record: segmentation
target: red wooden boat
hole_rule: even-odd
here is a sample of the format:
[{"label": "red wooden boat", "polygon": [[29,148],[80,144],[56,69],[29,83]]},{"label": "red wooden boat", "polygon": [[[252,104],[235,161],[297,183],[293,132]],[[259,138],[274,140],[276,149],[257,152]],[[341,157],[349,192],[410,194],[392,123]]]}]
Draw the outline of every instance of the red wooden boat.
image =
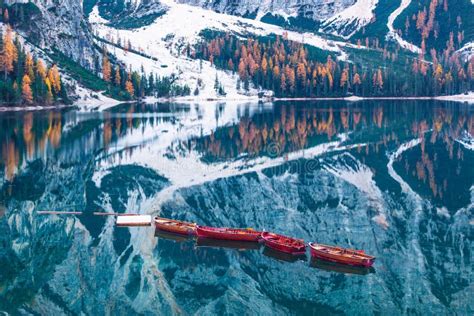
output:
[{"label": "red wooden boat", "polygon": [[197,225],[196,229],[198,237],[215,239],[224,240],[244,241],[251,242],[256,242],[260,239],[261,233],[250,228],[245,229],[227,228],[218,228],[202,226]]},{"label": "red wooden boat", "polygon": [[265,245],[266,246],[275,250],[276,250],[294,255],[301,255],[306,253],[306,246],[303,240],[291,238],[289,237],[268,232],[263,232],[261,235]]},{"label": "red wooden boat", "polygon": [[186,235],[196,235],[196,224],[194,223],[187,222],[168,219],[164,218],[156,217],[154,218],[156,229],[177,234]]},{"label": "red wooden boat", "polygon": [[335,262],[349,265],[358,266],[371,267],[375,261],[375,257],[368,255],[362,250],[344,249],[346,248],[337,247],[314,243],[309,243],[311,255],[313,257]]}]

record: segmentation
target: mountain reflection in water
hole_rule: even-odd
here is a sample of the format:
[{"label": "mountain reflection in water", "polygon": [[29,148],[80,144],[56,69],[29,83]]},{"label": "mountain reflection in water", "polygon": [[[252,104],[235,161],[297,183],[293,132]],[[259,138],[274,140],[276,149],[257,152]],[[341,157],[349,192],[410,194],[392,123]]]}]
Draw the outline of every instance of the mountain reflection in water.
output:
[{"label": "mountain reflection in water", "polygon": [[[52,112],[8,112],[0,114],[0,230],[0,312],[29,314],[121,314],[302,314],[473,314],[472,299],[474,200],[474,116],[469,105],[432,101],[363,101],[355,103],[335,102],[279,102],[272,104],[125,104],[101,113],[83,113],[71,110]],[[268,254],[266,249],[241,251],[241,245],[183,239],[157,233],[151,228],[116,228],[112,218],[92,216],[95,211],[148,213],[212,226],[251,227],[323,243],[361,249],[377,257],[374,272],[324,262],[281,258],[281,254]],[[82,216],[37,216],[39,210],[75,210],[84,212]]]}]

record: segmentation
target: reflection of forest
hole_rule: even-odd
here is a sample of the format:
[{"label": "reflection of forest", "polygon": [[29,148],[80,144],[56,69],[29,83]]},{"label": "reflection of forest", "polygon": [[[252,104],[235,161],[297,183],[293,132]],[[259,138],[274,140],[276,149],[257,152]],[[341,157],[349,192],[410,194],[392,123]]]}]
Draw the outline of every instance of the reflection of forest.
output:
[{"label": "reflection of forest", "polygon": [[426,106],[416,106],[412,103],[405,104],[393,103],[388,105],[379,105],[371,104],[364,106],[322,106],[318,104],[311,106],[292,105],[276,106],[274,112],[241,117],[239,124],[220,128],[209,136],[192,140],[189,145],[193,146],[207,158],[213,160],[223,160],[243,155],[256,156],[274,154],[274,149],[278,148],[281,154],[310,147],[316,144],[332,140],[336,134],[352,132],[369,145],[365,148],[366,154],[384,149],[393,142],[397,145],[406,139],[422,137],[425,145],[424,132],[433,129],[429,141],[433,143],[436,139],[440,139],[445,145],[447,150],[452,152],[455,139],[459,138],[462,132],[466,130],[472,134],[474,121],[467,111],[456,111],[452,108],[446,107],[434,107],[426,102]]},{"label": "reflection of forest", "polygon": [[[154,126],[167,119],[157,118],[152,115],[141,115],[147,110],[140,105],[128,105],[124,113],[117,114],[104,112],[102,117],[95,116],[91,119],[79,120],[74,113],[51,112],[47,113],[36,113],[32,112],[22,113],[17,113],[0,117],[0,143],[0,154],[5,172],[5,180],[12,181],[20,166],[27,162],[42,158],[57,158],[64,162],[71,160],[78,160],[87,155],[101,149],[107,150],[110,144],[123,137],[133,130],[142,129],[146,126]],[[131,154],[136,148],[127,148],[127,153]],[[135,115],[137,110],[140,111],[140,115]],[[62,154],[58,155],[59,150]]]},{"label": "reflection of forest", "polygon": [[5,180],[12,180],[19,166],[22,162],[34,159],[39,157],[46,152],[48,148],[58,148],[61,142],[63,124],[61,117],[61,113],[57,112],[50,112],[45,120],[37,121],[34,120],[34,115],[31,111],[23,114],[21,120],[17,116],[2,119],[2,128],[0,132],[2,145],[1,148],[1,155],[5,168]]}]

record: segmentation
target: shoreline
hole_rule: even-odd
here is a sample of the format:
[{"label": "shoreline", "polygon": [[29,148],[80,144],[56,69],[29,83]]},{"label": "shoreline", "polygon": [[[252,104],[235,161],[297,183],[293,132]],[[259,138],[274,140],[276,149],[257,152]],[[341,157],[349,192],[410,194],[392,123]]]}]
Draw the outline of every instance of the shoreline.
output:
[{"label": "shoreline", "polygon": [[[463,95],[432,96],[404,97],[390,97],[386,96],[374,97],[360,97],[356,96],[346,97],[303,97],[263,98],[258,98],[257,96],[237,98],[193,98],[186,97],[156,98],[150,97],[142,100],[130,101],[123,101],[123,102],[116,100],[110,104],[104,103],[99,105],[91,106],[88,110],[97,111],[102,111],[119,104],[132,103],[155,103],[178,102],[263,102],[299,101],[339,101],[354,102],[370,100],[370,101],[383,100],[425,100],[444,101],[465,103],[470,104],[474,104],[474,92],[470,92],[469,94]],[[72,108],[77,107],[79,109],[85,105],[76,103],[71,105],[32,106],[11,106],[13,107],[0,106],[0,113],[9,112],[32,111],[50,110]]]},{"label": "shoreline", "polygon": [[74,104],[70,105],[62,104],[57,104],[59,105],[41,106],[12,106],[10,107],[0,106],[0,113],[11,112],[31,111],[52,110],[61,110],[63,109],[76,107],[78,106]]},{"label": "shoreline", "polygon": [[343,101],[354,102],[368,100],[424,100],[447,101],[467,103],[474,103],[474,92],[467,95],[454,95],[432,96],[419,96],[415,97],[413,96],[395,97],[391,96],[369,97],[361,97],[357,96],[345,97],[286,97],[258,98],[257,96],[253,97],[231,98],[196,98],[182,97],[160,98],[146,98],[143,100],[137,102],[153,103],[176,102],[246,102],[244,101],[252,102],[256,102],[260,101],[264,102],[287,101]]}]

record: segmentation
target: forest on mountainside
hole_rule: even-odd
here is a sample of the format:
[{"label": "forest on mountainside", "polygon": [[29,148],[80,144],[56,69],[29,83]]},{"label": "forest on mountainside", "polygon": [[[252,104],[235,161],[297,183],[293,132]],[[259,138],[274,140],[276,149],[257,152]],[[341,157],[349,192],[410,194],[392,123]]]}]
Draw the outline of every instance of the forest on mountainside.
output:
[{"label": "forest on mountainside", "polygon": [[429,52],[433,49],[442,54],[446,53],[445,51],[448,47],[447,43],[450,43],[449,47],[458,50],[474,38],[474,15],[473,5],[470,0],[414,0],[410,4],[395,21],[394,26],[403,38],[423,49]]},{"label": "forest on mountainside", "polygon": [[335,97],[353,94],[361,96],[432,96],[463,93],[474,88],[474,58],[464,62],[455,52],[453,41],[448,41],[446,50],[441,54],[432,49],[429,53],[423,51],[419,56],[405,54],[388,50],[387,47],[372,46],[367,42],[368,49],[359,49],[360,54],[380,54],[380,62],[371,61],[366,63],[360,63],[338,60],[336,56],[307,45],[288,40],[286,36],[276,36],[242,39],[230,34],[220,32],[208,31],[203,36],[203,41],[196,46],[195,50],[188,49],[187,53],[192,57],[208,60],[217,67],[238,73],[240,80],[237,84],[239,89],[248,91],[251,85],[258,88],[273,90],[278,97]]},{"label": "forest on mountainside", "polygon": [[45,62],[41,59],[36,58],[31,52],[26,52],[23,47],[18,38],[14,38],[11,27],[7,26],[5,34],[0,31],[0,78],[0,103],[10,104],[11,105],[20,104],[29,105],[33,104],[50,105],[60,101],[64,103],[69,102],[66,90],[63,85],[58,68],[55,64],[48,67]]}]

